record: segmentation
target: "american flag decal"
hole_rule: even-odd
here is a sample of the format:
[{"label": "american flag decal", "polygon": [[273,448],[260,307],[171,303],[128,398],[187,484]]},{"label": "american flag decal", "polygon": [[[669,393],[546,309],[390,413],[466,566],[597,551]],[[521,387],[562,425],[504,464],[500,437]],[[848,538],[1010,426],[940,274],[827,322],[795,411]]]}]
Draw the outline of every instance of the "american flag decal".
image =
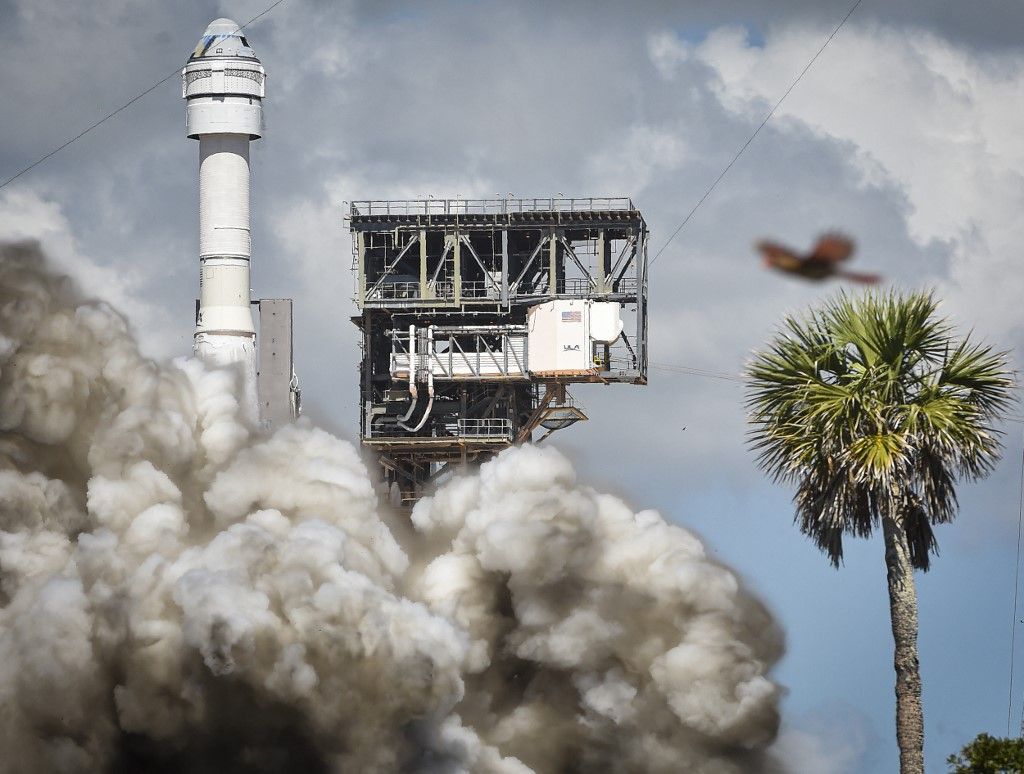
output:
[{"label": "american flag decal", "polygon": [[582,316],[581,311],[563,311],[561,314],[561,321],[564,323],[569,322],[582,323]]}]

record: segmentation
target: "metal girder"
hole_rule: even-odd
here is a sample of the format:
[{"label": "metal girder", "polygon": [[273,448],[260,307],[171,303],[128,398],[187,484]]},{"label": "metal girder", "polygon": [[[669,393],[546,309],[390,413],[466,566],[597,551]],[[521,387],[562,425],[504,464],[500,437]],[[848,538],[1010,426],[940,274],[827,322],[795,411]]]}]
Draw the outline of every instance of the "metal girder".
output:
[{"label": "metal girder", "polygon": [[485,408],[482,413],[482,417],[488,417],[491,413],[499,400],[505,397],[506,390],[504,384],[497,389]]},{"label": "metal girder", "polygon": [[539,425],[545,410],[551,402],[555,396],[557,389],[549,384],[546,389],[544,396],[536,408],[515,438],[515,444],[519,444],[528,440],[534,429]]},{"label": "metal girder", "polygon": [[501,289],[495,281],[477,253],[467,236],[460,234],[459,239],[467,248],[484,275],[485,279],[490,285],[500,296]]},{"label": "metal girder", "polygon": [[[353,262],[358,273],[362,354],[360,398],[362,444],[380,455],[388,484],[397,484],[406,506],[469,460],[484,461],[514,443],[543,442],[554,431],[586,417],[564,393],[565,383],[645,383],[648,276],[646,258],[647,229],[641,214],[627,201],[619,209],[586,199],[584,212],[549,203],[511,212],[474,208],[479,202],[458,202],[457,208],[426,201],[416,206],[374,201],[352,212]],[[530,307],[557,299],[591,299],[636,308],[636,321],[606,350],[604,371],[533,373],[525,370]],[[409,368],[428,368],[434,384],[431,424],[422,432],[404,430],[395,424],[408,398],[402,374]],[[410,357],[412,348],[400,332],[410,325],[433,330],[433,345],[421,339],[416,345],[417,358]],[[406,285],[391,287],[399,279],[413,281]]]},{"label": "metal girder", "polygon": [[545,237],[541,237],[533,251],[514,282],[510,290],[510,295],[515,295],[518,291],[519,284],[543,248],[546,241]]},{"label": "metal girder", "polygon": [[639,234],[635,252],[637,256],[636,263],[637,288],[636,295],[637,300],[636,313],[636,347],[639,357],[635,355],[638,369],[646,380],[647,363],[647,333],[648,272],[647,233],[646,229],[642,229]]},{"label": "metal girder", "polygon": [[623,342],[632,357],[638,369],[641,365],[634,349],[630,343],[627,335],[626,335],[624,331],[620,333],[620,338]]},{"label": "metal girder", "polygon": [[406,245],[401,250],[396,257],[390,264],[386,264],[384,271],[380,277],[363,298],[369,298],[383,283],[386,278],[393,270],[413,245],[419,241],[419,235],[414,235]]},{"label": "metal girder", "polygon": [[630,235],[627,239],[610,273],[613,284],[617,284],[621,280],[632,261],[636,256],[636,247],[638,243],[638,235]]},{"label": "metal girder", "polygon": [[452,249],[452,241],[446,241],[440,257],[438,265],[433,274],[430,281],[436,283],[438,277],[443,267],[448,255]]},{"label": "metal girder", "polygon": [[575,253],[567,239],[561,233],[557,236],[559,241],[563,246],[565,252],[579,269],[590,284],[590,286],[596,289],[597,284],[587,268],[584,266]]},{"label": "metal girder", "polygon": [[509,301],[509,286],[508,282],[509,264],[508,237],[508,230],[504,228],[501,232],[501,278],[500,301],[503,306],[508,307]]},{"label": "metal girder", "polygon": [[548,239],[549,245],[548,291],[549,296],[553,296],[557,295],[557,282],[558,276],[557,253],[557,241],[554,229],[552,229]]}]

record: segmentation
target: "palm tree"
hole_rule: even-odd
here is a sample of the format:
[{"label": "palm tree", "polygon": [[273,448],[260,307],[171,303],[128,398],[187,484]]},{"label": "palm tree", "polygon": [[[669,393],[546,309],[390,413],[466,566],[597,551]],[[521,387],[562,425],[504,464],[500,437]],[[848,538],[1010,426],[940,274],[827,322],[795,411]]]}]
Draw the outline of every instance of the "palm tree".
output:
[{"label": "palm tree", "polygon": [[988,474],[1001,454],[1000,433],[994,427],[1010,405],[1012,383],[1005,354],[954,335],[951,324],[936,316],[937,303],[931,294],[870,293],[853,299],[844,293],[800,318],[789,317],[766,351],[756,353],[747,374],[752,447],[759,453],[758,465],[777,481],[795,483],[796,522],[838,568],[843,558],[843,536],[867,537],[880,527],[884,539],[896,677],[896,725],[902,774],[923,772],[923,729],[917,647],[917,601],[912,570],[928,570],[930,555],[938,549],[932,525],[950,522],[957,512],[956,479],[976,480]]}]

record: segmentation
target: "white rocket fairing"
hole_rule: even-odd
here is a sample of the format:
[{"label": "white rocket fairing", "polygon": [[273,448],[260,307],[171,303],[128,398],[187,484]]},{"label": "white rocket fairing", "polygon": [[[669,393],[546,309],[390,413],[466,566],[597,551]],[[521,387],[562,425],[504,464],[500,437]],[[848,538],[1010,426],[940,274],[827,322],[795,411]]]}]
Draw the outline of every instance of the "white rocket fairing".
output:
[{"label": "white rocket fairing", "polygon": [[211,22],[182,72],[182,94],[186,104],[187,137],[199,140],[200,299],[197,312],[194,345],[196,356],[219,365],[238,364],[243,370],[248,414],[257,419],[255,331],[250,302],[250,266],[251,246],[249,205],[250,193],[249,142],[262,136],[265,70],[234,21],[222,18]]}]

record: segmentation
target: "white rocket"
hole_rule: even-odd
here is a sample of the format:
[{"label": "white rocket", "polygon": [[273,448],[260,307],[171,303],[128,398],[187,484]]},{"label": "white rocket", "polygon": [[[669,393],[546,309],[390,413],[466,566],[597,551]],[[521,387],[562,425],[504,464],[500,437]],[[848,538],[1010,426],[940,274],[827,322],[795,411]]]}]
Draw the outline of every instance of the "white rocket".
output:
[{"label": "white rocket", "polygon": [[250,258],[251,254],[249,142],[262,136],[265,70],[234,21],[222,18],[211,22],[182,72],[182,96],[186,100],[187,136],[199,140],[200,297],[197,312],[194,345],[196,355],[216,365],[238,364],[242,368],[248,413],[255,420],[257,416],[255,331],[250,300]]}]

